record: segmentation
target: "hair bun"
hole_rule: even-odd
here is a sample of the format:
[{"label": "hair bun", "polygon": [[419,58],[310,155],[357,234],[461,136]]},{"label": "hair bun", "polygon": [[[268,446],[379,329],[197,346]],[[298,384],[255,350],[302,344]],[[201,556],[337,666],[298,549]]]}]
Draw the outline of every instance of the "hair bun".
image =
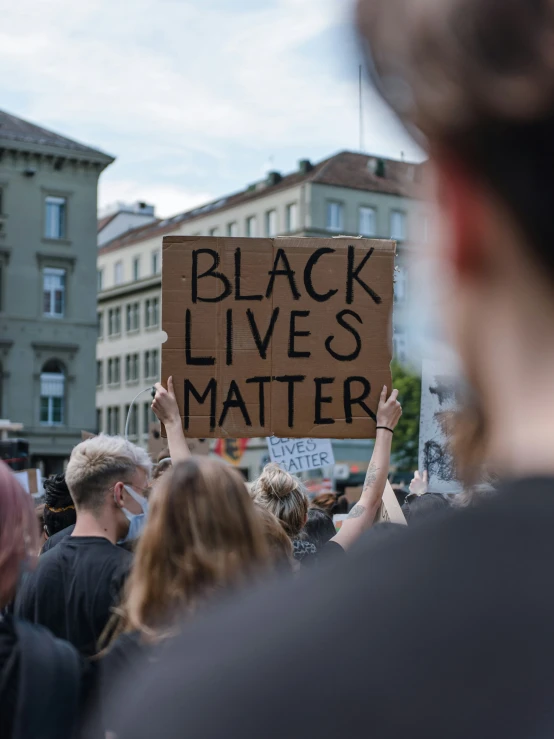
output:
[{"label": "hair bun", "polygon": [[64,474],[53,475],[43,481],[43,485],[45,496],[45,504],[51,508],[60,508],[73,505],[73,501],[70,494],[65,478]]},{"label": "hair bun", "polygon": [[272,497],[281,500],[287,498],[301,487],[301,483],[298,478],[283,469],[276,463],[270,463],[265,466],[258,481],[259,491],[268,497]]}]

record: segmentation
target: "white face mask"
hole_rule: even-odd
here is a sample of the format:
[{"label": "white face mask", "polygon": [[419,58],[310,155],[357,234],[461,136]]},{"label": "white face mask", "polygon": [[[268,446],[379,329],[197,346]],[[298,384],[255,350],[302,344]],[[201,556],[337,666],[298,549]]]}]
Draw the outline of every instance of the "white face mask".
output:
[{"label": "white face mask", "polygon": [[131,487],[127,485],[123,485],[128,494],[140,505],[143,512],[140,514],[132,514],[127,508],[123,507],[121,509],[129,522],[129,528],[127,534],[124,539],[119,541],[120,544],[138,539],[145,525],[148,512],[148,503],[147,499],[138,493]]}]

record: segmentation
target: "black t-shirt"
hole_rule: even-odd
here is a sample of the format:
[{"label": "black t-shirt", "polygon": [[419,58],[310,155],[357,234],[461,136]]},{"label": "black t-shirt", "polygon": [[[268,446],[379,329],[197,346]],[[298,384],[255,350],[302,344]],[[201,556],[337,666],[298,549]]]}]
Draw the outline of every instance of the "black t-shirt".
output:
[{"label": "black t-shirt", "polygon": [[97,652],[97,643],[111,615],[112,607],[119,602],[122,586],[132,561],[131,554],[101,537],[69,537],[64,538],[55,548],[40,557],[35,571],[28,573],[17,593],[15,604],[15,615],[32,622],[42,624],[51,630],[53,634],[70,642],[84,655],[91,656]]},{"label": "black t-shirt", "polygon": [[43,554],[48,551],[54,547],[67,536],[69,536],[72,534],[76,524],[72,524],[49,537],[45,542],[40,553]]},{"label": "black t-shirt", "polygon": [[344,557],[281,582],[271,583],[196,621],[177,638],[162,662],[135,679],[127,678],[120,693],[114,696],[114,727],[119,739],[194,736],[213,739],[224,736],[305,739],[366,738],[465,739],[469,737],[544,738],[554,736],[554,587],[554,479],[523,481],[506,486],[496,497],[474,508],[453,512],[395,535],[365,538]]}]

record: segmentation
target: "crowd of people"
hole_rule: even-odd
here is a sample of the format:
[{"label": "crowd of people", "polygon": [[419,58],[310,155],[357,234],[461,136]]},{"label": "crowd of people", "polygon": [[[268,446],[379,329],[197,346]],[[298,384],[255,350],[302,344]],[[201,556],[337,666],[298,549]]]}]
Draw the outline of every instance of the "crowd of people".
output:
[{"label": "crowd of people", "polygon": [[[215,459],[190,456],[171,382],[158,385],[152,408],[167,430],[169,452],[155,467],[144,451],[123,438],[100,435],[74,447],[65,474],[45,481],[45,502],[38,511],[5,464],[0,474],[0,737],[19,739],[113,739],[251,737],[274,739],[411,736],[433,739],[550,737],[554,731],[554,599],[550,585],[554,548],[553,375],[554,264],[551,174],[554,154],[554,0],[448,0],[433,4],[402,0],[359,0],[357,22],[375,89],[430,154],[439,222],[435,248],[443,287],[442,319],[456,347],[470,391],[455,449],[466,492],[453,501],[426,489],[429,481],[417,474],[403,506],[408,526],[376,523],[389,473],[392,437],[402,411],[395,391],[382,390],[377,412],[377,435],[361,496],[337,531],[330,514],[344,513],[345,502],[326,495],[311,503],[300,480],[271,464],[249,486],[233,468]],[[485,460],[498,481],[494,496],[475,494],[475,472]]]}]

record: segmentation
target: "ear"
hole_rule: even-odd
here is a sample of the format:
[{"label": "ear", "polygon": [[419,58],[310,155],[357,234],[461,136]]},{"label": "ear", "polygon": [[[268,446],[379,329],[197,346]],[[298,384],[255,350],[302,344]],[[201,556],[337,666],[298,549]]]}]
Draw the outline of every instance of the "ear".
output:
[{"label": "ear", "polygon": [[123,496],[124,490],[124,482],[117,482],[114,486],[113,491],[114,489],[114,498],[115,502],[118,507],[124,507],[124,500]]},{"label": "ear", "polygon": [[486,189],[475,175],[456,157],[448,155],[437,157],[436,166],[439,202],[447,223],[448,255],[455,273],[460,277],[471,277],[482,271],[488,259],[485,219],[487,205],[490,201]]}]

